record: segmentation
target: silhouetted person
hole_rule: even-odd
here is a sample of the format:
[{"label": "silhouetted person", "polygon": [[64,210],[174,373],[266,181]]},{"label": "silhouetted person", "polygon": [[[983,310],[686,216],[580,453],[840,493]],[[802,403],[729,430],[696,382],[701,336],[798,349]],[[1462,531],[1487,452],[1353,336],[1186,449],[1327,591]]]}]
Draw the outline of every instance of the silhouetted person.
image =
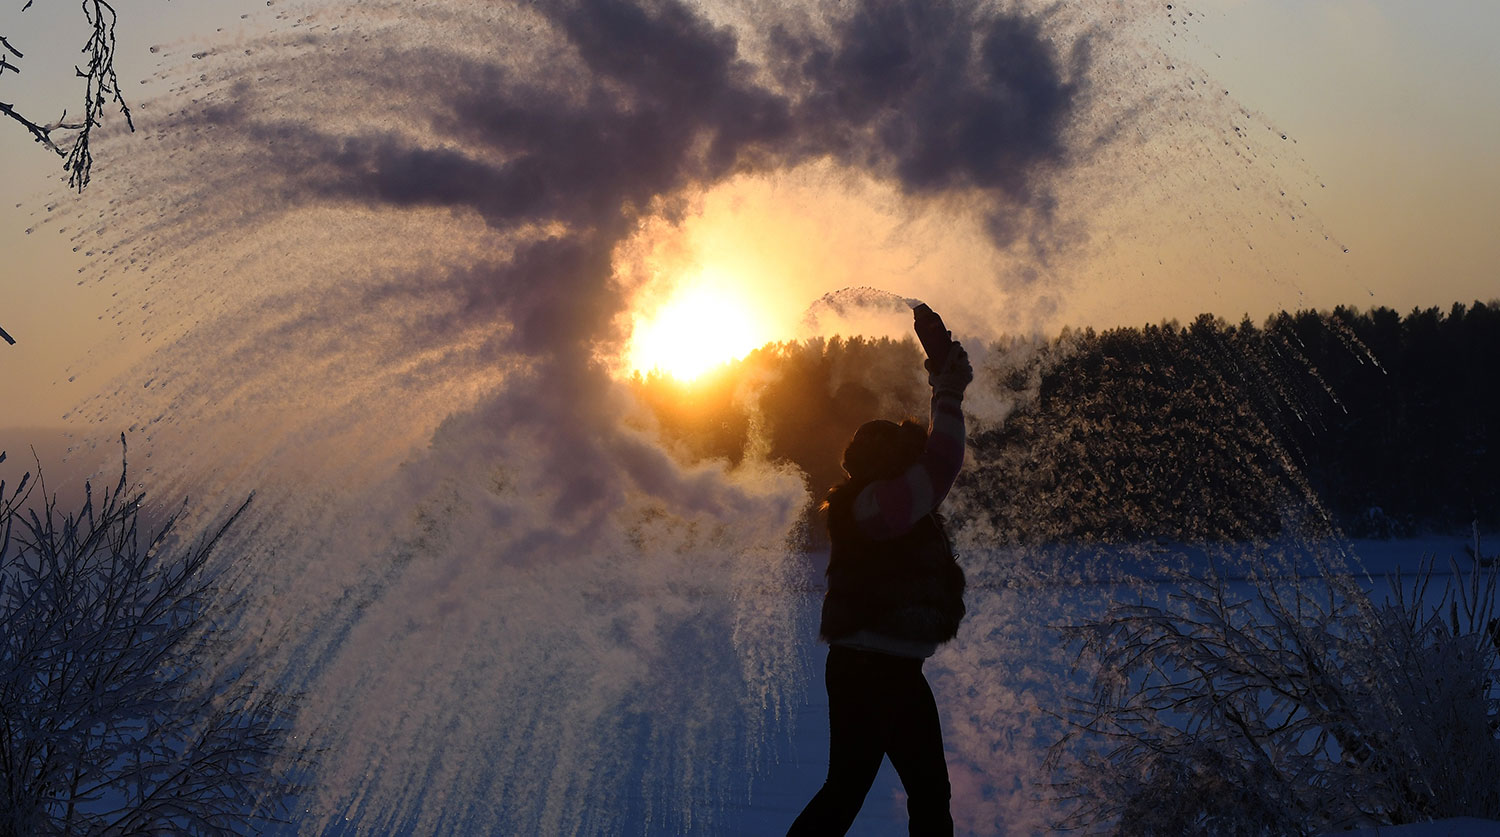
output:
[{"label": "silhouetted person", "polygon": [[927,362],[932,391],[930,432],[916,422],[871,421],[861,426],[844,452],[845,481],[831,490],[824,505],[832,547],[819,635],[830,644],[825,679],[829,702],[830,754],[827,781],[792,825],[788,835],[843,835],[854,820],[885,756],[897,771],[908,796],[909,833],[913,835],[951,835],[950,790],[938,713],[921,665],[942,643],[952,639],[965,612],[962,597],[965,583],[937,511],[962,466],[965,430],[960,400],[973,375],[967,353],[953,342],[940,369],[932,359]]}]

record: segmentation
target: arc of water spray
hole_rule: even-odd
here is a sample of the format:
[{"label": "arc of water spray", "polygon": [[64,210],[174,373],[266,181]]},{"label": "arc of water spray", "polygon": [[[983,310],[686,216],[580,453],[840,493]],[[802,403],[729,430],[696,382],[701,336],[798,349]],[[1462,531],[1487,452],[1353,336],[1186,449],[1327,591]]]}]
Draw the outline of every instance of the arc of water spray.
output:
[{"label": "arc of water spray", "polygon": [[842,317],[850,308],[860,308],[870,310],[913,310],[923,303],[918,299],[904,296],[885,290],[868,286],[853,286],[839,289],[825,294],[808,306],[803,317],[804,326],[810,329],[816,328],[820,310],[828,310]]}]

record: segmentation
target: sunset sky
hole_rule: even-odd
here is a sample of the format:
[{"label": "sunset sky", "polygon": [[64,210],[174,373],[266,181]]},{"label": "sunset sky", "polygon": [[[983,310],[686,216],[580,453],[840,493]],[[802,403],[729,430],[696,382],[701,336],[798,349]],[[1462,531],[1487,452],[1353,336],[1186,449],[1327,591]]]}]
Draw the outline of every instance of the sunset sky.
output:
[{"label": "sunset sky", "polygon": [[[1285,441],[1330,425],[1298,405],[1323,396],[1280,333],[1262,361],[1212,350],[1195,385],[1156,401],[1190,367],[1158,354],[1132,360],[1152,388],[1093,391],[1061,428],[985,436],[1023,413],[1058,351],[1024,338],[1215,315],[1261,322],[1278,309],[1449,306],[1499,297],[1499,5],[1491,0],[1089,0],[359,0],[138,0],[121,6],[119,76],[137,119],[130,135],[113,113],[96,140],[93,185],[79,198],[19,126],[0,123],[0,323],[19,343],[0,347],[0,480],[47,462],[47,493],[106,485],[124,458],[151,511],[182,512],[167,544],[205,543],[248,504],[220,544],[212,655],[237,677],[284,692],[312,778],[293,827],[421,833],[618,833],[631,821],[705,834],[742,802],[781,816],[753,791],[788,764],[794,724],[820,718],[814,640],[820,572],[806,514],[820,486],[771,446],[777,371],[754,364],[695,391],[692,375],[773,341],[842,335],[908,336],[911,298],[929,302],[968,349],[977,375],[963,402],[967,436],[1052,488],[1021,515],[1084,517],[1078,505],[1182,488],[1171,468],[1200,470],[1199,439],[1269,502],[1292,504],[1279,521],[1290,543],[1246,542],[1265,567],[1347,546],[1304,539],[1314,481]],[[1056,777],[1045,753],[1078,658],[1056,632],[1127,588],[1083,582],[1116,559],[1109,550],[1016,550],[983,509],[1009,485],[961,482],[948,505],[973,584],[968,635],[933,658],[963,831],[1037,833],[1049,817],[1030,778]],[[914,353],[847,350],[791,392],[787,435],[836,461],[834,443],[923,383]],[[0,12],[0,32],[25,53],[22,75],[0,77],[0,97],[47,121],[73,100],[71,66],[81,33],[77,5],[41,0]],[[1179,552],[1153,540],[1118,554],[1142,582],[1171,584],[1177,557],[1218,555],[1223,534]],[[1193,430],[1156,465],[1130,466],[1146,412]],[[651,410],[650,390],[735,447],[702,455]],[[1027,438],[1047,439],[1039,455],[1104,443],[1082,468],[1037,466]],[[631,373],[659,366],[685,383],[637,388]],[[1095,411],[1141,393],[1119,423]],[[1202,501],[1219,505],[1216,478],[1196,481]],[[733,397],[735,419],[704,405]]]},{"label": "sunset sky", "polygon": [[[1291,232],[1233,230],[1250,214],[1220,182],[1195,190],[1185,181],[1114,189],[1098,215],[1075,209],[1088,223],[1083,244],[1059,255],[1024,306],[1015,296],[993,302],[1010,313],[991,331],[1049,333],[1064,325],[1104,327],[1192,317],[1205,310],[1234,320],[1244,313],[1258,319],[1279,308],[1386,305],[1402,310],[1500,296],[1496,200],[1500,195],[1500,160],[1493,147],[1500,130],[1500,59],[1487,40],[1500,26],[1500,6],[1481,0],[1412,3],[1390,0],[1179,3],[1180,28],[1158,27],[1166,53],[1201,71],[1251,115],[1245,122],[1287,134],[1288,140],[1266,160],[1291,200],[1306,201],[1306,213]],[[859,267],[876,287],[899,286],[909,265],[950,279],[920,285],[938,306],[968,299],[951,277],[976,265],[971,231],[941,208],[901,222],[863,207],[895,198],[874,182],[825,190],[816,171],[782,181],[741,184],[707,200],[737,208],[690,225],[688,237],[651,247],[690,250],[698,261],[740,248],[739,269],[752,262],[762,274],[735,279],[748,287],[781,289],[745,303],[756,311],[782,311],[789,322],[828,287],[799,293],[820,261],[849,262],[833,242],[854,242],[874,225],[895,224],[889,235],[915,233],[900,251]],[[82,260],[65,235],[25,235],[48,201],[73,201],[52,171],[53,159],[13,124],[0,125],[0,172],[9,198],[0,210],[0,241],[8,266],[0,280],[0,323],[20,342],[2,347],[5,397],[0,400],[0,426],[56,424],[85,384],[97,385],[127,359],[95,351],[83,379],[69,383],[107,325],[108,290],[75,286]],[[154,141],[148,95],[162,85],[137,83],[192,53],[286,9],[247,2],[192,7],[155,0],[122,8],[120,76],[138,118],[137,143]],[[27,55],[23,75],[0,80],[0,101],[32,102],[69,79],[66,64],[44,63],[81,38],[71,4],[40,4],[23,16],[8,8],[0,22]],[[1206,200],[1198,220],[1171,219],[1176,206]],[[108,181],[117,162],[105,155],[96,162],[95,182]],[[761,325],[768,339],[792,337],[784,323]],[[1160,136],[1167,143],[1196,142],[1184,128]],[[785,243],[777,250],[756,243],[770,235]],[[1006,271],[1003,258],[980,269]],[[1134,151],[1138,158],[1153,154],[1149,143]]]}]

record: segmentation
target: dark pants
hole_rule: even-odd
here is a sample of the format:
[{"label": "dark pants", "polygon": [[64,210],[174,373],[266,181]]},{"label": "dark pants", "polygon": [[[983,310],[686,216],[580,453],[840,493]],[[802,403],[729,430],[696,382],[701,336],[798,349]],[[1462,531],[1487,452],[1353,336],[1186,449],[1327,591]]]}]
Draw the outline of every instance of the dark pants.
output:
[{"label": "dark pants", "polygon": [[921,670],[922,660],[835,646],[830,648],[825,668],[830,720],[830,763],[826,782],[793,824],[787,835],[844,835],[858,813],[885,756],[889,757],[907,793],[910,835],[953,835],[953,824],[949,809],[950,789],[937,710],[932,692]]}]

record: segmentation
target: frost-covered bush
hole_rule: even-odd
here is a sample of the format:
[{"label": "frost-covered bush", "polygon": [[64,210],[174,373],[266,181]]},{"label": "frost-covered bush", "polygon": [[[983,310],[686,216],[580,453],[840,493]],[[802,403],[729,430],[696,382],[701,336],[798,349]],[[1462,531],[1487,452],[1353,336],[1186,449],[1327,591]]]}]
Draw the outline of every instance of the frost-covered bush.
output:
[{"label": "frost-covered bush", "polygon": [[57,496],[24,475],[8,493],[0,480],[0,835],[141,834],[235,834],[284,811],[293,789],[276,765],[285,748],[289,717],[286,698],[243,679],[244,666],[224,660],[225,640],[210,560],[219,541],[250,501],[196,546],[177,542],[174,514],[149,538],[139,528],[143,494],[129,489],[123,458],[119,482],[97,498],[89,485],[78,512],[59,512]]},{"label": "frost-covered bush", "polygon": [[1179,577],[1180,591],[1158,602],[1115,605],[1102,617],[1065,630],[1096,669],[1091,692],[1067,710],[1077,732],[1055,749],[1063,795],[1072,802],[1068,825],[1096,832],[1135,835],[1314,835],[1358,825],[1397,824],[1460,816],[1500,818],[1500,706],[1497,701],[1496,573],[1489,569],[1458,570],[1435,586],[1432,563],[1425,563],[1414,579],[1393,579],[1393,595],[1378,603],[1347,576],[1275,580],[1260,574],[1232,581],[1216,570],[1205,578]]}]

